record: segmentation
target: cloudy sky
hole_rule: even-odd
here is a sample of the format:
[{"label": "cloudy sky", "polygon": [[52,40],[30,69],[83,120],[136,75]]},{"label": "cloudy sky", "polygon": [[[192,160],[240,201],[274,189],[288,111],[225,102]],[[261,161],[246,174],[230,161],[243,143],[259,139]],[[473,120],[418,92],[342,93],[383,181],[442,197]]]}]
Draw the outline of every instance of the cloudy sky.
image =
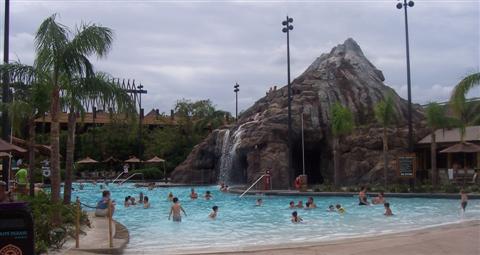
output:
[{"label": "cloudy sky", "polygon": [[[148,91],[143,101],[146,109],[159,108],[161,112],[169,112],[177,99],[211,99],[219,108],[231,111],[235,110],[233,87],[236,81],[240,84],[239,107],[245,109],[261,97],[270,86],[286,84],[286,37],[281,31],[281,22],[287,14],[294,18],[294,29],[291,36],[292,77],[301,74],[315,58],[351,36],[356,40],[372,63],[384,73],[387,85],[392,86],[401,96],[406,97],[405,41],[403,12],[395,8],[396,0],[386,0],[274,1],[225,1],[85,0],[41,1],[27,0],[14,0],[11,4],[11,20],[10,59],[32,64],[34,58],[33,43],[35,31],[43,20],[54,13],[58,13],[60,22],[71,27],[83,21],[96,23],[112,28],[115,33],[114,46],[106,59],[95,60],[96,68],[119,78],[130,78],[142,83]],[[409,15],[413,96],[414,102],[423,103],[436,100],[447,100],[453,86],[463,75],[480,70],[480,8],[478,0],[465,1],[461,0],[441,1],[416,0],[414,8],[409,8]],[[476,89],[470,96],[480,96],[480,90]],[[3,35],[3,10],[1,14]]]}]

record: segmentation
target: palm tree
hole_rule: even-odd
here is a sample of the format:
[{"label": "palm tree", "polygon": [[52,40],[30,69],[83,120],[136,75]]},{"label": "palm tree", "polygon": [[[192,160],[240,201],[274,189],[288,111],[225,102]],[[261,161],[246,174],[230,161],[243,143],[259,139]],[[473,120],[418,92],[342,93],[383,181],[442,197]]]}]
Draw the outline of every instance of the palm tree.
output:
[{"label": "palm tree", "polygon": [[391,125],[392,121],[395,119],[396,115],[396,111],[395,111],[393,99],[390,94],[387,98],[377,103],[374,108],[375,117],[378,123],[382,126],[383,132],[382,138],[383,148],[384,173],[384,180],[385,190],[387,187],[388,163],[388,142],[387,127]]},{"label": "palm tree", "polygon": [[480,71],[467,76],[458,83],[455,87],[451,96],[449,104],[455,115],[458,119],[460,123],[460,131],[462,142],[465,134],[465,126],[470,125],[480,124],[480,103],[476,102],[467,102],[466,96],[470,90],[475,87],[480,85]]},{"label": "palm tree", "polygon": [[340,141],[344,136],[349,134],[353,131],[354,127],[354,121],[353,116],[351,112],[348,108],[343,106],[337,102],[332,106],[331,111],[331,127],[333,135],[333,145],[334,167],[334,184],[337,188],[340,183],[340,164],[339,145]]},{"label": "palm tree", "polygon": [[42,86],[42,84],[35,83],[30,85],[24,86],[22,93],[15,93],[21,95],[15,97],[14,101],[9,104],[8,107],[9,113],[12,118],[13,129],[18,132],[24,124],[27,128],[28,132],[27,136],[28,156],[28,168],[29,184],[30,196],[34,197],[34,185],[35,145],[35,119],[41,116],[48,111],[49,102],[48,97],[49,92],[47,86]]},{"label": "palm tree", "polygon": [[447,116],[445,107],[442,106],[437,103],[433,102],[427,105],[426,110],[426,114],[427,124],[430,130],[431,138],[431,166],[432,174],[431,172],[432,180],[432,186],[436,188],[438,181],[438,176],[437,161],[436,157],[437,153],[436,136],[435,132],[437,129],[444,128],[448,127],[451,121]]},{"label": "palm tree", "polygon": [[96,73],[94,77],[84,78],[80,77],[72,79],[65,87],[63,101],[65,106],[69,109],[68,118],[68,131],[66,149],[65,183],[64,188],[64,203],[67,204],[71,202],[72,175],[73,171],[75,144],[75,133],[76,129],[77,115],[84,115],[85,111],[83,102],[90,99],[95,98],[101,103],[106,105],[115,106],[117,112],[122,112],[133,115],[135,111],[135,106],[131,98],[126,91],[120,87],[107,75],[103,73]]},{"label": "palm tree", "polygon": [[89,25],[84,24],[78,27],[73,35],[66,26],[56,22],[56,15],[54,14],[42,22],[36,34],[35,41],[36,53],[35,68],[41,72],[47,74],[51,77],[50,113],[51,123],[50,144],[52,149],[51,158],[51,196],[53,204],[60,201],[60,186],[59,135],[60,91],[71,81],[77,77],[92,77],[94,74],[92,65],[87,57],[94,54],[98,57],[102,57],[106,55],[112,43],[112,31],[108,28],[93,24]]}]

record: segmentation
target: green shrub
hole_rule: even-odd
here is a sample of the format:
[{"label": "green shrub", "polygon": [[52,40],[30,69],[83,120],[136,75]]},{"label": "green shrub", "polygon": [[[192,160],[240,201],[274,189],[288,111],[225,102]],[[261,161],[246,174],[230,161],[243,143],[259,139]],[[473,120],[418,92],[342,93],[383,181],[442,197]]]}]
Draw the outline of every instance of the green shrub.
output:
[{"label": "green shrub", "polygon": [[[32,211],[32,215],[34,220],[35,246],[35,250],[38,255],[46,252],[48,248],[53,248],[60,249],[65,242],[68,236],[73,236],[74,232],[75,222],[76,210],[74,205],[65,205],[61,203],[53,204],[48,196],[42,193],[39,194],[39,195],[33,198],[26,196],[19,199],[28,202]],[[62,224],[56,228],[52,221],[52,212],[60,210],[61,214]],[[80,218],[81,225],[90,225],[87,215],[83,211]]]},{"label": "green shrub", "polygon": [[447,193],[458,193],[460,192],[460,188],[457,185],[453,184],[445,184],[444,186],[443,184],[441,191]]},{"label": "green shrub", "polygon": [[[145,180],[159,180],[164,178],[163,173],[163,167],[162,169],[155,167],[151,167],[149,168],[137,169],[132,171],[131,173],[142,173]],[[136,176],[132,178],[139,180],[143,178],[140,176]]]}]

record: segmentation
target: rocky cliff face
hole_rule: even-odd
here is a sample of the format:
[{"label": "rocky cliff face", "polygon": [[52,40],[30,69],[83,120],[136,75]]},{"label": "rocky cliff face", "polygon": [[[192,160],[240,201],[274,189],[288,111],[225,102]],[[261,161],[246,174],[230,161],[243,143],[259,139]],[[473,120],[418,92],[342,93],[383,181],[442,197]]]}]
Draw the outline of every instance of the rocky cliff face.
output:
[{"label": "rocky cliff face", "polygon": [[[391,162],[389,178],[395,177],[393,156],[407,148],[407,111],[408,103],[397,95],[394,90],[383,84],[384,77],[381,71],[368,61],[357,43],[352,39],[348,39],[343,43],[333,48],[330,53],[321,55],[298,77],[292,83],[292,106],[293,136],[292,157],[294,176],[302,173],[301,119],[303,114],[305,145],[305,169],[310,184],[331,181],[333,176],[332,143],[330,128],[330,108],[336,101],[348,107],[354,114],[357,127],[353,134],[342,140],[340,149],[344,184],[354,184],[362,182],[375,182],[381,180],[383,167],[381,129],[376,123],[374,117],[374,106],[389,95],[393,96],[397,115],[395,127],[388,130]],[[241,115],[237,125],[212,132],[201,144],[197,145],[188,157],[172,174],[172,181],[187,183],[215,183],[220,180],[230,184],[237,183],[252,183],[268,169],[271,170],[273,187],[286,189],[289,185],[287,132],[287,86],[269,92]],[[423,114],[420,106],[414,104],[413,109],[414,130],[417,139],[424,136],[426,132],[422,126]]]}]

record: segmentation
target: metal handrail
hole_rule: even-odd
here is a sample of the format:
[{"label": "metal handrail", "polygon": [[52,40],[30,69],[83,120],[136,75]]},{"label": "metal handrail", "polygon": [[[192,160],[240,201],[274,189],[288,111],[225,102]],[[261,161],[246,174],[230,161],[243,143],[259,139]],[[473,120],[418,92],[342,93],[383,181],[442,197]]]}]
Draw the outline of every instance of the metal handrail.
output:
[{"label": "metal handrail", "polygon": [[117,182],[118,177],[119,179],[121,175],[122,176],[124,173],[125,172],[121,172],[112,182],[112,185],[116,180]]},{"label": "metal handrail", "polygon": [[143,173],[135,173],[131,175],[126,179],[121,182],[120,181],[120,185],[121,185],[125,182],[132,178],[134,176],[138,175],[142,175],[142,180],[144,180],[144,178]]},{"label": "metal handrail", "polygon": [[268,175],[269,174],[264,174],[258,178],[252,185],[239,196],[240,198],[242,197],[254,186],[264,177]]}]

